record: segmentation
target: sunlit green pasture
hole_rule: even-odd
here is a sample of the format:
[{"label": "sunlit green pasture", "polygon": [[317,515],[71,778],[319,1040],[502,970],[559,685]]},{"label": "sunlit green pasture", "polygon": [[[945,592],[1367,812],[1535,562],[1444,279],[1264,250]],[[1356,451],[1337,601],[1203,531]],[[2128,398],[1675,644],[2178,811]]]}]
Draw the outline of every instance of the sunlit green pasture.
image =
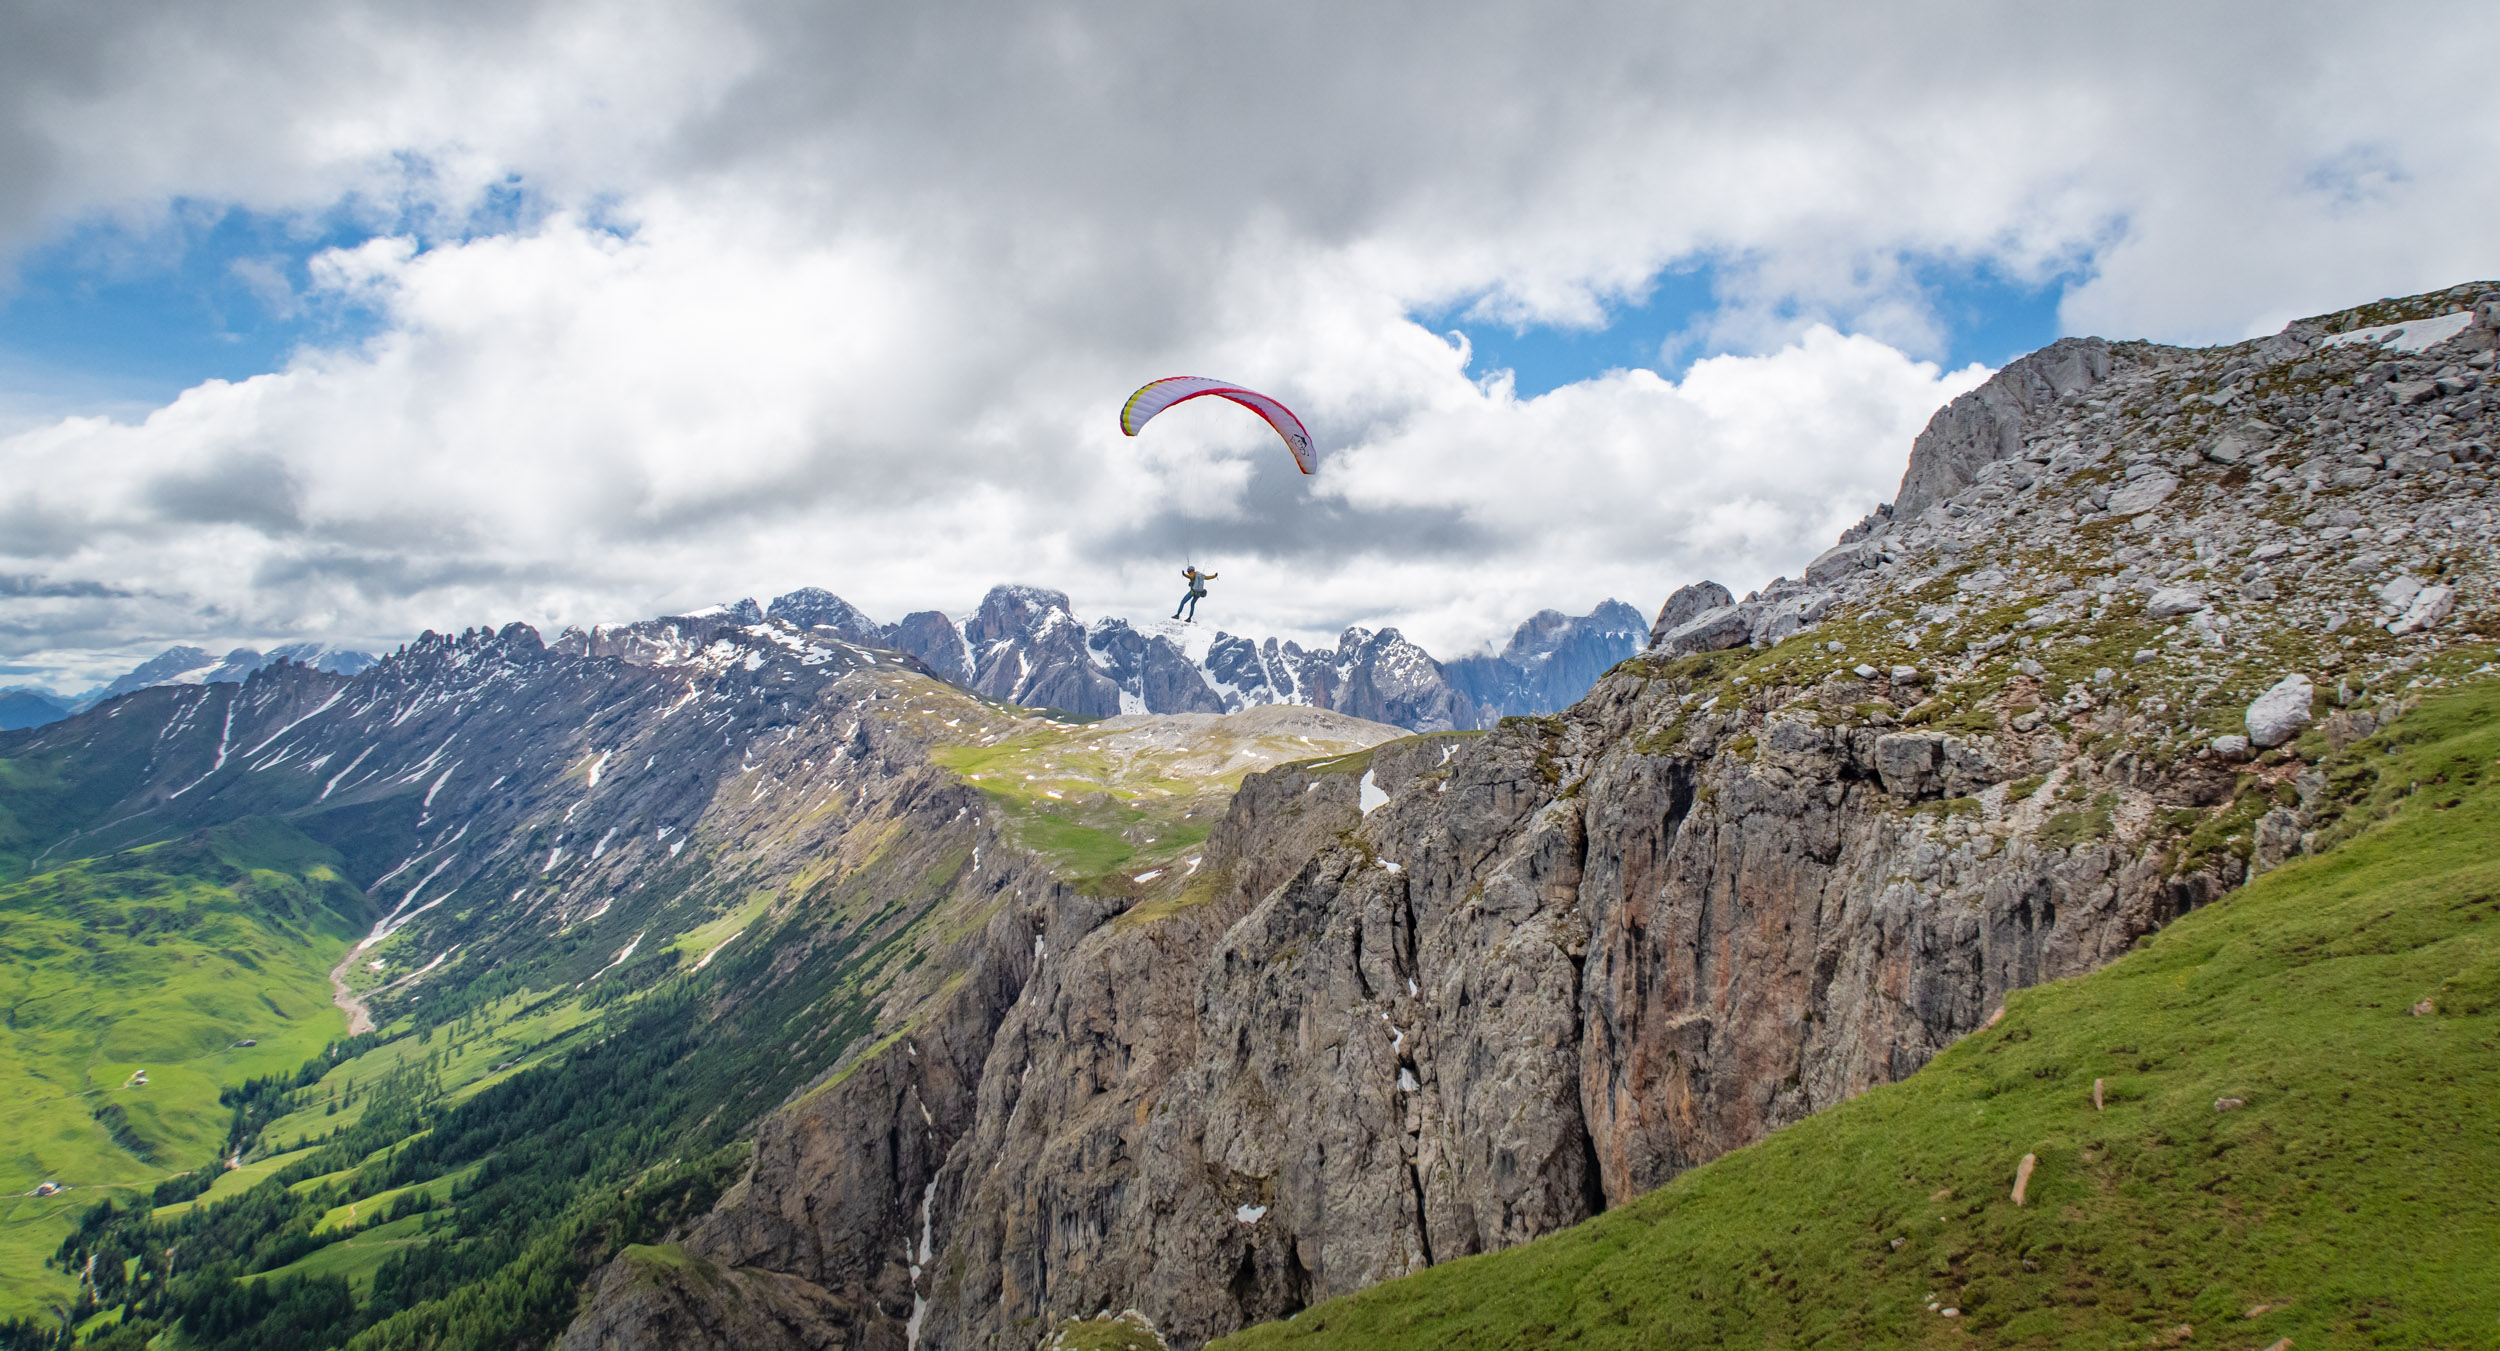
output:
[{"label": "sunlit green pasture", "polygon": [[[0,885],[0,1172],[0,1193],[21,1198],[0,1216],[0,1316],[30,1313],[68,1290],[67,1278],[41,1266],[77,1212],[108,1196],[124,1198],[218,1157],[232,1116],[218,1093],[249,1078],[291,1072],[345,1032],[345,1018],[331,1003],[327,972],[362,930],[370,907],[341,874],[335,854],[281,824],[253,820],[95,859],[77,861]],[[22,1196],[47,1181],[68,1189],[48,1202]]]}]

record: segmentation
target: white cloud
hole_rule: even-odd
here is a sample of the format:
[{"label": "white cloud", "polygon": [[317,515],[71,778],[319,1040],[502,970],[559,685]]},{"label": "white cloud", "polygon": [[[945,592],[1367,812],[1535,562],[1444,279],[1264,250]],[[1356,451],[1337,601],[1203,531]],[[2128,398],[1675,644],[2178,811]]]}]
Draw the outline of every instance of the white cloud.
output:
[{"label": "white cloud", "polygon": [[[356,201],[412,232],[319,259],[309,304],[353,294],[385,315],[377,337],[236,385],[206,384],[143,420],[68,420],[0,440],[0,571],[127,590],[127,599],[0,598],[0,657],[67,662],[76,648],[316,634],[381,642],[424,626],[603,619],[813,582],[881,613],[964,605],[996,579],[1062,585],[1090,608],[1155,613],[1184,553],[1226,569],[1213,609],[1234,629],[1310,633],[1394,621],[1444,650],[1491,637],[1530,609],[1620,596],[1646,607],[1698,574],[1743,588],[1796,567],[1896,484],[1911,433],[1974,374],[1937,371],[1946,324],[1916,279],[1931,264],[2036,280],[2080,268],[2064,322],[2119,337],[2228,338],[2302,312],[2499,271],[2495,126],[2466,100],[2499,19],[2479,7],[2360,27],[2334,6],[1828,7],[1421,8],[704,7],[615,4],[166,8],[152,17],[30,16],[0,65],[0,243],[100,213],[145,217],[180,197],[313,212]],[[1404,316],[1461,302],[1501,321],[1589,322],[1672,262],[1712,264],[1724,304],[1693,335],[1713,357],[1675,383],[1635,370],[1519,401]],[[1331,455],[1319,479],[1301,481],[1255,421],[1193,404],[1130,442],[1110,422],[1130,386],[1169,373],[1226,374],[1298,406]],[[463,229],[486,189],[517,178],[549,212],[492,234]]]}]

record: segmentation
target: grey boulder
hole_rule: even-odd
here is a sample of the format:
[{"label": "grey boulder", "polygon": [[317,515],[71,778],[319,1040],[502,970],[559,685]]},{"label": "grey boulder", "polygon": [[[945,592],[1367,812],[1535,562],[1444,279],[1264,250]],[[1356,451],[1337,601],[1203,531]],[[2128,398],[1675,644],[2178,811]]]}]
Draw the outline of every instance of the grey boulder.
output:
[{"label": "grey boulder", "polygon": [[2192,587],[2172,587],[2156,590],[2148,599],[2144,610],[2148,618],[2156,620],[2170,619],[2200,611],[2206,608],[2206,599],[2201,591]]},{"label": "grey boulder", "polygon": [[2454,606],[2455,588],[2443,585],[2420,587],[2409,599],[2409,604],[2402,615],[2387,625],[2389,633],[2401,635],[2423,631],[2435,627],[2447,618]]},{"label": "grey boulder", "polygon": [[2161,504],[2178,490],[2180,479],[2166,472],[2155,472],[2136,479],[2111,493],[2105,508],[2113,516],[2129,516],[2139,514]]},{"label": "grey boulder", "polygon": [[2306,675],[2295,673],[2284,678],[2253,701],[2246,711],[2246,722],[2250,741],[2257,747],[2270,748],[2282,745],[2296,737],[2312,720],[2311,706],[2316,692]]},{"label": "grey boulder", "polygon": [[1670,656],[1727,649],[1745,644],[1751,637],[1752,619],[1740,605],[1724,604],[1704,611],[1665,634],[1656,646]]},{"label": "grey boulder", "polygon": [[1804,581],[1815,586],[1828,586],[1857,572],[1871,569],[1881,564],[1883,547],[1880,540],[1869,539],[1838,546],[1820,555],[1805,568]]},{"label": "grey boulder", "polygon": [[1734,598],[1727,588],[1713,581],[1706,580],[1679,588],[1665,602],[1652,627],[1649,642],[1650,647],[1657,647],[1671,634],[1704,612],[1731,605]]}]

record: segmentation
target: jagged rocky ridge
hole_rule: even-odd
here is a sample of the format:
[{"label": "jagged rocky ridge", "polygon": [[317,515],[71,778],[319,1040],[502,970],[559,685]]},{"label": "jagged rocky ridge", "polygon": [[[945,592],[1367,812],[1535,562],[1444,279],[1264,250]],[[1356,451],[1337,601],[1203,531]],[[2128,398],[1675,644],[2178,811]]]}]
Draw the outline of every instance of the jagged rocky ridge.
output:
[{"label": "jagged rocky ridge", "polygon": [[1522,624],[1502,651],[1441,662],[1394,629],[1348,628],[1333,651],[1216,632],[1200,660],[1173,639],[1178,625],[1152,624],[1142,629],[1119,617],[1080,622],[1063,592],[1030,586],[994,587],[960,629],[944,612],[924,611],[882,626],[830,591],[805,587],[762,606],[745,599],[716,612],[743,622],[780,619],[806,632],[822,627],[851,642],[908,653],[933,673],[986,697],[1098,719],[1125,713],[1226,713],[1269,704],[1305,705],[1422,732],[1489,726],[1503,716],[1550,712],[1580,697],[1600,673],[1639,649],[1644,631],[1637,610],[1608,600],[1586,617],[1545,610]]},{"label": "jagged rocky ridge", "polygon": [[1087,898],[1036,898],[925,1022],[763,1126],[749,1176],[667,1261],[620,1260],[566,1340],[570,1347],[717,1346],[731,1280],[771,1280],[828,1310],[738,1345],[985,1347],[1031,1345],[1060,1317],[1134,1305],[1181,1346],[1430,1264],[1547,1234],[1867,1086],[1903,1076],[1988,1018],[2008,990],[2096,967],[2149,931],[2305,846],[2306,806],[2324,790],[2294,740],[2265,751],[2253,720],[2332,740],[2361,733],[2412,689],[2440,681],[2455,637],[2494,628],[2491,353],[2500,330],[2500,288],[2482,284],[2304,321],[2267,340],[2200,350],[2074,339],[2023,360],[1939,414],[1914,447],[1901,494],[1806,571],[1739,600],[1709,585],[1669,600],[1651,646],[1558,717],[1509,720],[1485,737],[1427,736],[1252,778],[1234,801],[1200,886],[1135,910]]}]

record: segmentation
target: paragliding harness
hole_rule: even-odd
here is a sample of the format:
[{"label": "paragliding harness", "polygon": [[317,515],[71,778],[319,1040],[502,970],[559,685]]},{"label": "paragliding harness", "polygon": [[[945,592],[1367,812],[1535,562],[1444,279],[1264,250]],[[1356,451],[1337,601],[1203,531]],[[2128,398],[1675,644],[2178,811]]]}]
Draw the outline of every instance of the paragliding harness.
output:
[{"label": "paragliding harness", "polygon": [[1192,564],[1183,571],[1188,583],[1188,589],[1180,605],[1176,607],[1173,619],[1183,619],[1182,610],[1188,610],[1187,622],[1194,622],[1194,612],[1196,603],[1208,594],[1204,582],[1215,579],[1216,574],[1198,572]]}]

